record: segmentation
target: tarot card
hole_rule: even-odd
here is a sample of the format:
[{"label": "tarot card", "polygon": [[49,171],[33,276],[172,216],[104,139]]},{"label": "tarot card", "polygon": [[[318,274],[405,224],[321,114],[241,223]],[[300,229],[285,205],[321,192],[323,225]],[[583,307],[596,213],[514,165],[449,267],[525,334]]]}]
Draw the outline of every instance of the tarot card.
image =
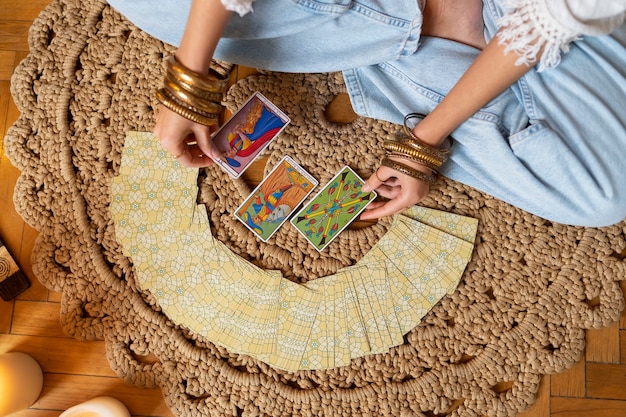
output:
[{"label": "tarot card", "polygon": [[343,278],[336,274],[328,278],[328,285],[333,287],[327,290],[326,294],[333,294],[334,309],[334,345],[335,353],[334,366],[339,367],[349,365],[351,360],[350,340],[350,336],[348,328],[347,307],[348,303],[345,296],[345,291],[343,282]]},{"label": "tarot card", "polygon": [[334,300],[331,292],[334,288],[334,284],[331,277],[325,277],[324,279],[312,280],[307,283],[307,287],[312,290],[324,294],[322,295],[316,317],[312,325],[308,343],[303,355],[301,365],[301,369],[329,369],[335,367],[335,331],[334,327],[335,321]]},{"label": "tarot card", "polygon": [[286,155],[235,211],[235,216],[262,240],[267,241],[290,216],[299,205],[312,191],[318,185],[318,181],[307,172],[290,157]]},{"label": "tarot card", "polygon": [[344,166],[317,195],[293,217],[291,222],[313,245],[320,252],[337,236],[376,198],[377,194],[373,191],[366,193],[360,190],[364,182],[350,167]]},{"label": "tarot card", "polygon": [[293,372],[301,369],[303,355],[309,342],[312,326],[316,317],[323,294],[291,281],[285,279],[281,282],[278,320],[275,350],[274,354],[270,357],[270,362],[277,368]]},{"label": "tarot card", "polygon": [[214,145],[222,152],[223,160],[214,160],[218,165],[233,177],[238,178],[249,166],[252,162],[287,125],[290,121],[289,117],[259,92],[255,92],[246,102],[213,136]]}]

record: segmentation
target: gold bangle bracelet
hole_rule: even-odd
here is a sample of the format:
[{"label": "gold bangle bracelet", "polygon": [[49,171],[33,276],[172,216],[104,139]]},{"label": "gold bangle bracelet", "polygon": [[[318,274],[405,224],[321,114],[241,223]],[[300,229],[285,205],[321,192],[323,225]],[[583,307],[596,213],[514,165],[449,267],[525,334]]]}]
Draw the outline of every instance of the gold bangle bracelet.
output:
[{"label": "gold bangle bracelet", "polygon": [[406,115],[404,119],[404,132],[415,141],[424,146],[426,146],[436,150],[446,156],[449,154],[451,149],[453,145],[453,139],[449,136],[446,138],[449,144],[447,148],[441,149],[443,148],[433,146],[424,142],[415,135],[412,130],[408,125],[409,120],[413,119],[418,118],[423,120],[427,115],[413,112]]},{"label": "gold bangle bracelet", "polygon": [[435,184],[437,177],[434,175],[429,175],[406,165],[395,161],[387,157],[386,157],[381,161],[381,165],[388,167],[416,179],[424,182],[430,185]]},{"label": "gold bangle bracelet", "polygon": [[223,93],[217,93],[209,92],[196,88],[191,85],[184,82],[183,80],[177,79],[168,72],[165,77],[167,79],[176,84],[186,91],[195,96],[201,99],[221,104],[223,100]]},{"label": "gold bangle bracelet", "polygon": [[209,113],[192,106],[186,102],[182,100],[173,94],[167,88],[163,88],[160,90],[160,94],[166,96],[168,100],[172,102],[176,105],[185,109],[193,113],[195,113],[203,117],[210,118],[218,118],[221,116],[221,112],[219,113]]},{"label": "gold bangle bracelet", "polygon": [[407,156],[413,159],[420,160],[432,165],[437,169],[441,167],[444,161],[425,154],[419,151],[407,144],[388,140],[383,142],[383,148],[390,152],[396,152]]},{"label": "gold bangle bracelet", "polygon": [[221,104],[200,99],[184,89],[179,85],[166,77],[164,80],[164,87],[175,97],[191,106],[194,109],[198,109],[205,113],[214,114],[221,114],[223,108]]},{"label": "gold bangle bracelet", "polygon": [[441,149],[425,143],[420,139],[405,125],[402,132],[404,137],[404,140],[409,143],[416,148],[427,149],[425,152],[427,152],[445,161],[450,153],[451,147],[445,149]]},{"label": "gold bangle bracelet", "polygon": [[168,71],[175,79],[179,79],[192,86],[208,92],[219,93],[225,92],[228,86],[228,78],[220,79],[214,76],[204,75],[191,70],[179,63],[174,55],[171,55],[168,60]]},{"label": "gold bangle bracelet", "polygon": [[415,140],[414,138],[409,136],[402,130],[396,132],[395,136],[397,142],[406,144],[412,147],[418,151],[435,159],[443,161],[447,160],[447,153],[443,153],[436,148],[423,144],[423,142]]},{"label": "gold bangle bracelet", "polygon": [[438,167],[424,160],[420,159],[412,158],[409,156],[396,152],[392,152],[387,155],[387,156],[399,159],[402,159],[414,162],[426,167],[430,169],[433,173],[437,173],[438,171]]},{"label": "gold bangle bracelet", "polygon": [[165,94],[163,89],[159,89],[156,94],[158,101],[165,107],[175,113],[193,122],[204,125],[209,126],[213,125],[218,123],[218,118],[211,118],[203,116],[185,108],[181,106],[172,100]]}]

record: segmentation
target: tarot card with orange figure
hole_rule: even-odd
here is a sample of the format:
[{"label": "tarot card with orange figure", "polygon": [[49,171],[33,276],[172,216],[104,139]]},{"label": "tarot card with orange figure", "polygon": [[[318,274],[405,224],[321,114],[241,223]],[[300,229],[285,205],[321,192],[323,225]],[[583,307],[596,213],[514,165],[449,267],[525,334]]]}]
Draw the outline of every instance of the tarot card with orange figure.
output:
[{"label": "tarot card with orange figure", "polygon": [[236,210],[234,215],[262,240],[267,241],[290,216],[293,212],[318,184],[318,181],[289,156],[285,156]]},{"label": "tarot card with orange figure", "polygon": [[290,121],[289,117],[285,114],[269,100],[257,91],[244,104],[213,136],[214,145],[222,152],[222,159],[214,160],[217,164],[234,178],[238,178],[250,165],[253,161],[287,125]]}]

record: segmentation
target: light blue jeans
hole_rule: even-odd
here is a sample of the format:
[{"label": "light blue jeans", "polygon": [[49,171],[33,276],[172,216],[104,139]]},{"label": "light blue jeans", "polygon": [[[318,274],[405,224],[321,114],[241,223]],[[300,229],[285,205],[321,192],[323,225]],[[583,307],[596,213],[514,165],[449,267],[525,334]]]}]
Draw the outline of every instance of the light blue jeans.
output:
[{"label": "light blue jeans", "polygon": [[[574,43],[557,68],[538,73],[534,69],[454,131],[454,152],[441,173],[551,221],[582,226],[601,226],[613,224],[626,218],[626,24],[610,35],[585,38]],[[405,114],[413,112],[428,113],[437,105],[480,52],[463,44],[438,38],[420,37],[422,16],[416,0],[379,1],[375,0],[256,0],[253,12],[243,17],[233,16],[217,49],[215,57],[232,63],[285,72],[313,72],[342,71],[355,111],[363,116],[401,123]],[[158,0],[108,1],[147,33],[173,45],[178,45],[187,17],[189,1]],[[501,0],[484,0],[485,38],[490,40],[497,30],[496,20],[503,12]]]}]

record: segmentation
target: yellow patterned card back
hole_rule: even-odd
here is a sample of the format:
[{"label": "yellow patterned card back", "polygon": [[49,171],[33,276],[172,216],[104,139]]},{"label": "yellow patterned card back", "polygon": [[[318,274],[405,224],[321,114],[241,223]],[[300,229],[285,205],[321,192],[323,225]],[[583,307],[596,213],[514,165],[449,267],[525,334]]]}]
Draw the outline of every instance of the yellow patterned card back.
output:
[{"label": "yellow patterned card back", "polygon": [[382,353],[403,342],[403,336],[414,328],[441,298],[455,290],[471,257],[477,226],[476,220],[458,215],[416,206],[394,217],[391,228],[357,264],[303,285],[287,280],[280,271],[266,271],[243,259],[213,237],[205,206],[196,204],[198,169],[183,168],[165,152],[150,132],[128,132],[119,175],[112,180],[110,205],[117,239],[122,246],[124,255],[132,258],[138,282],[142,289],[151,293],[166,315],[178,325],[184,326],[233,352],[252,356],[275,367],[289,371],[330,368],[349,365],[352,359],[375,353]]}]

